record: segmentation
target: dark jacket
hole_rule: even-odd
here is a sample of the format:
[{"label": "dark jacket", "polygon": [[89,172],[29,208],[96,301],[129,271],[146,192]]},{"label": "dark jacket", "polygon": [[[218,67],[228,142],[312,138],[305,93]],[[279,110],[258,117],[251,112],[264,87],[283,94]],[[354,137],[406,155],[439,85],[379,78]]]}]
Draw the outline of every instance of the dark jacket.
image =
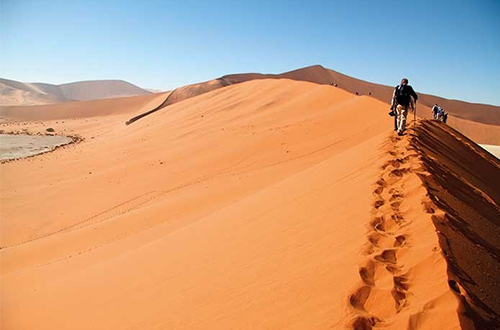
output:
[{"label": "dark jacket", "polygon": [[[399,104],[404,106],[408,106],[411,102],[411,98],[412,96],[415,102],[418,100],[418,96],[410,85],[405,85],[403,86],[399,85],[395,87],[393,95],[394,102],[395,104]],[[400,88],[403,88],[402,93],[398,92]]]}]

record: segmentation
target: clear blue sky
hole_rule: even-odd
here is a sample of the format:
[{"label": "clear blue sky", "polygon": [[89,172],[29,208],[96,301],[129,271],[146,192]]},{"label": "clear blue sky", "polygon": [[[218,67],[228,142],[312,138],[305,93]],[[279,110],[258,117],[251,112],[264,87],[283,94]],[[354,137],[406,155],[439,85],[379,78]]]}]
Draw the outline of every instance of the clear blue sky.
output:
[{"label": "clear blue sky", "polygon": [[105,79],[122,79],[143,87],[167,90],[183,85],[211,79],[225,74],[245,72],[278,73],[316,64],[365,80],[396,86],[402,76],[406,76],[417,91],[470,101],[500,105],[499,79],[500,75],[500,0],[456,1],[293,1],[237,1],[104,1],[55,1],[0,0],[0,77],[29,82],[63,83],[82,80]]}]

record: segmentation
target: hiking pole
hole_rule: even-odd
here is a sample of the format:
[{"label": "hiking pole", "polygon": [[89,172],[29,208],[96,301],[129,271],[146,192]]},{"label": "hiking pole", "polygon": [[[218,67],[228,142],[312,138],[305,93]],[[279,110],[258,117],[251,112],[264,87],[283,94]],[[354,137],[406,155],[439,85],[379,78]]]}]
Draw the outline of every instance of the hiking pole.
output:
[{"label": "hiking pole", "polygon": [[416,125],[416,117],[417,107],[417,103],[415,100],[414,107],[414,128]]}]

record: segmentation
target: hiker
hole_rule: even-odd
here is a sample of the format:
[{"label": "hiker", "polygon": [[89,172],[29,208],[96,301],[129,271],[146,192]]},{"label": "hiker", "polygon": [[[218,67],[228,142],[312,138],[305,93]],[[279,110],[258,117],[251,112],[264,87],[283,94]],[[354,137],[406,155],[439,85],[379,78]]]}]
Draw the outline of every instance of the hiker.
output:
[{"label": "hiker", "polygon": [[437,117],[436,119],[440,121],[441,121],[446,124],[448,116],[448,114],[443,108],[439,107]]},{"label": "hiker", "polygon": [[437,103],[432,107],[433,119],[438,119],[438,115],[440,111],[440,108],[438,104]]},{"label": "hiker", "polygon": [[444,123],[446,123],[447,122],[448,114],[444,109],[437,104],[435,104],[432,109],[433,117],[433,119],[441,121]]},{"label": "hiker", "polygon": [[442,122],[446,124],[447,122],[448,114],[443,108],[442,118]]},{"label": "hiker", "polygon": [[395,114],[395,131],[401,136],[405,130],[406,123],[406,119],[408,112],[409,108],[415,109],[415,104],[418,100],[418,96],[410,85],[408,85],[408,79],[404,77],[401,81],[400,85],[396,86],[394,90],[393,96],[391,102],[391,109]]}]

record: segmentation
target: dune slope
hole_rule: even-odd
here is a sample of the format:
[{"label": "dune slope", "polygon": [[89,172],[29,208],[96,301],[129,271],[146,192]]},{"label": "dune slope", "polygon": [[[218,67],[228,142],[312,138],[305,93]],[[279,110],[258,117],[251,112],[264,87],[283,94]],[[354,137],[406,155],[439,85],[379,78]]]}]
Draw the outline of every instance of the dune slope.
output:
[{"label": "dune slope", "polygon": [[156,107],[164,102],[164,100],[168,97],[169,93],[153,94],[140,96],[110,99],[75,102],[30,106],[0,107],[0,118],[11,121],[46,121],[62,119],[73,119],[95,117],[117,114],[132,114],[149,110]]},{"label": "dune slope", "polygon": [[0,106],[32,105],[56,103],[71,101],[63,95],[64,94],[53,85],[46,86],[45,84],[36,84],[24,83],[0,78]]},{"label": "dune slope", "polygon": [[418,129],[413,139],[413,143],[421,154],[424,166],[433,175],[422,175],[431,200],[446,213],[432,217],[440,236],[440,242],[449,264],[450,286],[459,294],[464,306],[465,312],[473,318],[477,329],[500,329],[500,277],[500,189],[500,161],[452,128],[437,122],[426,121]]},{"label": "dune slope", "polygon": [[[356,95],[364,95],[372,97],[386,103],[390,103],[394,87],[378,84],[357,79],[323,67],[319,65],[315,65],[280,74],[262,74],[258,73],[230,74],[214,80],[186,86],[174,90],[169,100],[162,107],[226,86],[245,82],[257,79],[289,79],[327,85],[342,89]],[[455,100],[451,100],[419,92],[419,107],[418,116],[422,118],[431,118],[430,108],[437,102],[451,114],[449,124],[479,143],[500,145],[500,107],[482,104],[476,104]],[[145,117],[148,113],[137,115],[141,118]]]},{"label": "dune slope", "polygon": [[[122,119],[128,114],[108,110],[93,118],[92,125],[81,125],[78,118],[60,125],[85,137],[82,143],[48,154],[0,165],[1,196],[1,329],[89,329],[175,328],[182,329],[333,329],[370,329],[381,325],[388,329],[454,329],[460,325],[459,302],[448,285],[447,262],[442,255],[432,218],[438,210],[428,197],[419,175],[424,172],[418,152],[407,137],[395,138],[384,102],[327,86],[284,79],[251,81],[214,90],[176,103],[127,126]],[[39,123],[27,123],[26,127],[37,130]]]}]

